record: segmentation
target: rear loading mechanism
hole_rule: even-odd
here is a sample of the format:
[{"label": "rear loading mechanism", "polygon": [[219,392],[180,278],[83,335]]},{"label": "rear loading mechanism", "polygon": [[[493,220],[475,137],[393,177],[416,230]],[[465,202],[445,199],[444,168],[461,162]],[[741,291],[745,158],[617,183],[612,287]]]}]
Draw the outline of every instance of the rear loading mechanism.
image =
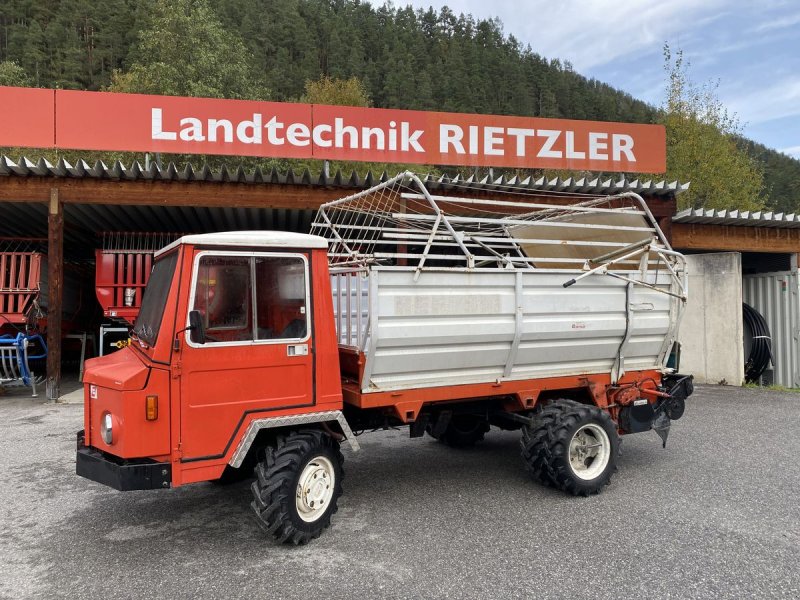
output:
[{"label": "rear loading mechanism", "polygon": [[[356,450],[362,432],[407,426],[412,439],[426,435],[456,449],[480,443],[492,427],[521,431],[521,454],[533,480],[575,495],[592,495],[606,487],[617,468],[620,435],[655,430],[665,445],[671,422],[682,417],[693,381],[665,367],[687,295],[684,258],[671,250],[643,200],[634,194],[575,200],[496,193],[482,200],[432,196],[417,177],[407,172],[364,192],[320,207],[312,236],[279,232],[239,232],[184,236],[157,252],[129,347],[90,362],[85,373],[85,433],[79,437],[77,473],[118,489],[150,489],[206,481],[226,482],[254,476],[252,508],[261,527],[278,542],[307,543],[329,526],[342,490],[344,471],[340,443]],[[128,298],[114,282],[114,302]],[[141,280],[131,297],[136,306]]]}]

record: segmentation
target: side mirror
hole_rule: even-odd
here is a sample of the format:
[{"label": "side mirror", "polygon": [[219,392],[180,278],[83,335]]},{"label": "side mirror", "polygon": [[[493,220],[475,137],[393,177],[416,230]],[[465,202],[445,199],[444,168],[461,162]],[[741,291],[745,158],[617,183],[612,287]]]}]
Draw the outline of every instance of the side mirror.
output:
[{"label": "side mirror", "polygon": [[195,343],[200,344],[206,344],[206,337],[204,321],[200,312],[196,310],[192,310],[189,314],[189,322],[190,340]]}]

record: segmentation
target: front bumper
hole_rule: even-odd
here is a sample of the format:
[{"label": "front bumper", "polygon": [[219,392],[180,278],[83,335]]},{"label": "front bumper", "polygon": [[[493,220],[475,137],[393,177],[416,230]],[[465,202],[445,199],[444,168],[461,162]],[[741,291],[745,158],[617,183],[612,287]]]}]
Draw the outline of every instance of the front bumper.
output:
[{"label": "front bumper", "polygon": [[171,487],[171,464],[155,462],[147,459],[123,460],[85,445],[84,431],[80,431],[77,435],[76,471],[78,475],[121,491],[161,489]]}]

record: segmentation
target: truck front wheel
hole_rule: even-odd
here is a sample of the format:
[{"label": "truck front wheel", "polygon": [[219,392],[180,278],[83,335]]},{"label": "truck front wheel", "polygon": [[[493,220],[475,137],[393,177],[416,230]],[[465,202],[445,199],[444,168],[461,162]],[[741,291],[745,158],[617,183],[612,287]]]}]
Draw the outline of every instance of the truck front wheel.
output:
[{"label": "truck front wheel", "polygon": [[609,482],[617,467],[616,463],[619,450],[619,437],[613,422],[607,413],[596,407],[584,405],[574,401],[561,399],[553,402],[545,407],[535,416],[532,425],[524,428],[521,442],[523,458],[532,477],[543,484],[550,485],[571,494],[585,496],[600,492]]},{"label": "truck front wheel", "polygon": [[330,525],[331,517],[337,510],[337,501],[342,492],[343,458],[337,442],[320,430],[298,430],[276,438],[275,443],[265,448],[263,458],[255,468],[256,479],[252,485],[253,499],[251,506],[262,528],[276,541],[302,545],[317,537]]}]

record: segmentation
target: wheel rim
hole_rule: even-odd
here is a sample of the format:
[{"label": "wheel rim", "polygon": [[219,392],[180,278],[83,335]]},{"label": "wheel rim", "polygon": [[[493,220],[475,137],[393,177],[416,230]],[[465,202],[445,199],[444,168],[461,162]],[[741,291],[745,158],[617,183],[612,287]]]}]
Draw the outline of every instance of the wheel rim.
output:
[{"label": "wheel rim", "polygon": [[582,480],[591,480],[597,478],[606,468],[609,462],[611,453],[609,436],[603,428],[596,424],[591,423],[583,426],[577,430],[573,436],[569,446],[569,465],[574,474]]},{"label": "wheel rim", "polygon": [[330,504],[334,492],[335,474],[333,463],[327,458],[323,456],[318,456],[309,461],[299,477],[296,493],[296,506],[299,517],[306,522],[314,522],[324,514]]}]

